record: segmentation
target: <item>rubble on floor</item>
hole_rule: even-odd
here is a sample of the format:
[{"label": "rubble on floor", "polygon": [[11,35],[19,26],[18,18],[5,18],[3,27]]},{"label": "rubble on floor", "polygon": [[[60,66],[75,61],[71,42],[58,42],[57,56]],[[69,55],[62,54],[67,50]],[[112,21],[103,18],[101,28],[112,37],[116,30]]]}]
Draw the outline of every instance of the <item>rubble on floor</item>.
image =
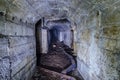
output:
[{"label": "rubble on floor", "polygon": [[[84,80],[81,77],[80,75],[80,78],[78,74],[76,74],[76,65],[75,60],[71,54],[68,54],[70,53],[72,53],[72,49],[70,48],[66,45],[60,42],[55,42],[57,43],[53,43],[50,48],[50,51],[46,54],[42,54],[40,60],[39,64],[40,62],[40,64],[37,69],[34,75],[32,80]],[[67,54],[67,51],[70,52],[68,53]],[[73,76],[75,77],[72,77]]]},{"label": "rubble on floor", "polygon": [[39,68],[35,71],[37,71],[34,76],[32,80],[77,80],[75,78],[64,74],[60,73],[47,69],[38,67]]},{"label": "rubble on floor", "polygon": [[52,70],[59,72],[60,72],[66,68],[71,65],[71,60],[66,56],[68,55],[62,54],[45,54],[41,56],[41,58],[40,63],[42,67]]}]

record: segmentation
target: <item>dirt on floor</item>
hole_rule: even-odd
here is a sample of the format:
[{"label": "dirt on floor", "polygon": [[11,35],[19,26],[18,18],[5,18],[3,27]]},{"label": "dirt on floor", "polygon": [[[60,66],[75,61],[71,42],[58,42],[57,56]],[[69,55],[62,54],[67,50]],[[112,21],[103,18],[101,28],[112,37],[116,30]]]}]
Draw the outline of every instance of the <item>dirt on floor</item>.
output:
[{"label": "dirt on floor", "polygon": [[[42,54],[40,57],[40,59],[39,64],[40,64],[37,68],[35,73],[34,74],[32,78],[32,80],[83,80],[81,76],[77,70],[77,69],[71,67],[70,69],[69,67],[69,72],[65,73],[60,73],[72,64],[72,62],[70,56],[72,57],[71,52],[72,54],[72,49],[70,48],[66,45],[61,42],[55,42],[57,43],[53,43],[50,48],[49,52],[46,54]],[[69,53],[69,57],[68,55]]]}]

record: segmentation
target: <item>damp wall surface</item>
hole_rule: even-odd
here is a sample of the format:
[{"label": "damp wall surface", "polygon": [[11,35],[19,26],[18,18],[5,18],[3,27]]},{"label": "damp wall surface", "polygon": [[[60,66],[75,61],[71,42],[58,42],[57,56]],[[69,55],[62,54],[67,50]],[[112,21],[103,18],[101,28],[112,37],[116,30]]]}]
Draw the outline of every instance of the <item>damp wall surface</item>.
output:
[{"label": "damp wall surface", "polygon": [[[109,0],[104,1],[102,0],[100,1],[94,0],[90,1],[86,1],[82,3],[81,2],[81,7],[78,8],[76,13],[75,16],[72,17],[72,20],[76,22],[75,35],[76,33],[74,41],[76,49],[77,57],[77,68],[85,80],[120,80],[120,57],[119,59],[120,55],[120,24],[119,6],[120,2],[119,0],[107,1]],[[93,5],[94,4],[96,5]]]},{"label": "damp wall surface", "polygon": [[[74,34],[74,40],[73,42],[74,46],[74,50],[77,55],[77,68],[85,80],[120,80],[120,48],[120,16],[119,11],[120,0],[0,0],[0,15],[5,15],[0,17],[0,65],[1,73],[0,75],[3,80],[11,78],[13,75],[19,78],[22,73],[26,67],[23,67],[23,64],[26,64],[30,62],[25,57],[21,58],[20,59],[21,54],[20,53],[25,53],[25,54],[27,58],[29,54],[34,55],[34,27],[29,27],[31,26],[37,22],[40,18],[41,17],[45,17],[54,19],[67,18],[73,24],[74,28],[73,30]],[[34,63],[35,58],[32,58],[35,56],[30,56],[33,57],[28,59],[32,59]],[[28,69],[32,69],[33,64],[32,66],[31,63]],[[14,63],[19,64],[19,61],[22,65],[14,65]],[[31,50],[33,50],[33,52],[27,52]],[[14,57],[14,60],[11,59],[9,58]],[[19,67],[14,67],[13,69],[13,66],[21,66]],[[21,45],[22,49],[16,47],[20,47]],[[21,76],[25,78],[25,75]],[[15,68],[19,68],[17,69],[15,71]],[[20,74],[15,74],[18,72]],[[18,23],[20,20],[20,24]],[[28,23],[31,25],[29,26]],[[19,56],[15,56],[18,55],[19,54]],[[14,46],[13,44],[14,41]],[[23,44],[28,44],[26,45]]]},{"label": "damp wall surface", "polygon": [[[35,40],[34,24],[33,24],[23,21],[22,17],[17,17],[20,15],[18,13],[16,17],[9,14],[13,14],[11,13],[5,13],[4,10],[8,10],[7,9],[4,3],[2,6],[1,4],[0,6],[0,10],[2,10],[0,16],[0,80],[29,80],[31,77],[34,71],[36,64]],[[3,3],[5,2],[3,1],[2,1]],[[1,1],[0,2],[2,4]]]}]

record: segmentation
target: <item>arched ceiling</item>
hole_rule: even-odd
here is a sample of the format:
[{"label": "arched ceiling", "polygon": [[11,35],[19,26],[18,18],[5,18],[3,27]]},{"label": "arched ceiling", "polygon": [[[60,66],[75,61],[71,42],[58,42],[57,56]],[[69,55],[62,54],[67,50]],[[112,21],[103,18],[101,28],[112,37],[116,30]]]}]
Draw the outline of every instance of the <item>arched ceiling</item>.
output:
[{"label": "arched ceiling", "polygon": [[21,18],[26,21],[27,20],[33,21],[34,22],[41,18],[42,17],[47,16],[45,17],[53,16],[64,17],[68,15],[68,11],[71,10],[69,9],[74,7],[72,6],[74,1],[72,0],[0,0],[0,11],[5,12],[6,15],[6,13],[10,16],[16,16],[17,18]]},{"label": "arched ceiling", "polygon": [[34,23],[40,19],[42,17],[66,17],[75,16],[79,14],[86,14],[86,11],[99,10],[103,11],[104,13],[107,9],[108,11],[112,9],[117,8],[119,9],[120,0],[0,0],[0,12],[4,12],[4,14],[7,14],[8,18],[17,17],[18,19],[22,19],[24,21],[31,22],[29,23]]}]

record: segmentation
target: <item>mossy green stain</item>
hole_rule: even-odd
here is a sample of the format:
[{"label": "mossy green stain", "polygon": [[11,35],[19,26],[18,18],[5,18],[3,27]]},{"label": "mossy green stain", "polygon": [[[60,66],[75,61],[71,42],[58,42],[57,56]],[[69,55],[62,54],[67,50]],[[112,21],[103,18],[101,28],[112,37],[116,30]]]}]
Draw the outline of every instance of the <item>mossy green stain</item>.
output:
[{"label": "mossy green stain", "polygon": [[114,35],[118,35],[120,32],[120,28],[116,26],[112,26],[112,27],[105,28],[103,29],[103,33],[108,36]]},{"label": "mossy green stain", "polygon": [[6,4],[5,0],[0,0],[0,6],[5,6]]}]

